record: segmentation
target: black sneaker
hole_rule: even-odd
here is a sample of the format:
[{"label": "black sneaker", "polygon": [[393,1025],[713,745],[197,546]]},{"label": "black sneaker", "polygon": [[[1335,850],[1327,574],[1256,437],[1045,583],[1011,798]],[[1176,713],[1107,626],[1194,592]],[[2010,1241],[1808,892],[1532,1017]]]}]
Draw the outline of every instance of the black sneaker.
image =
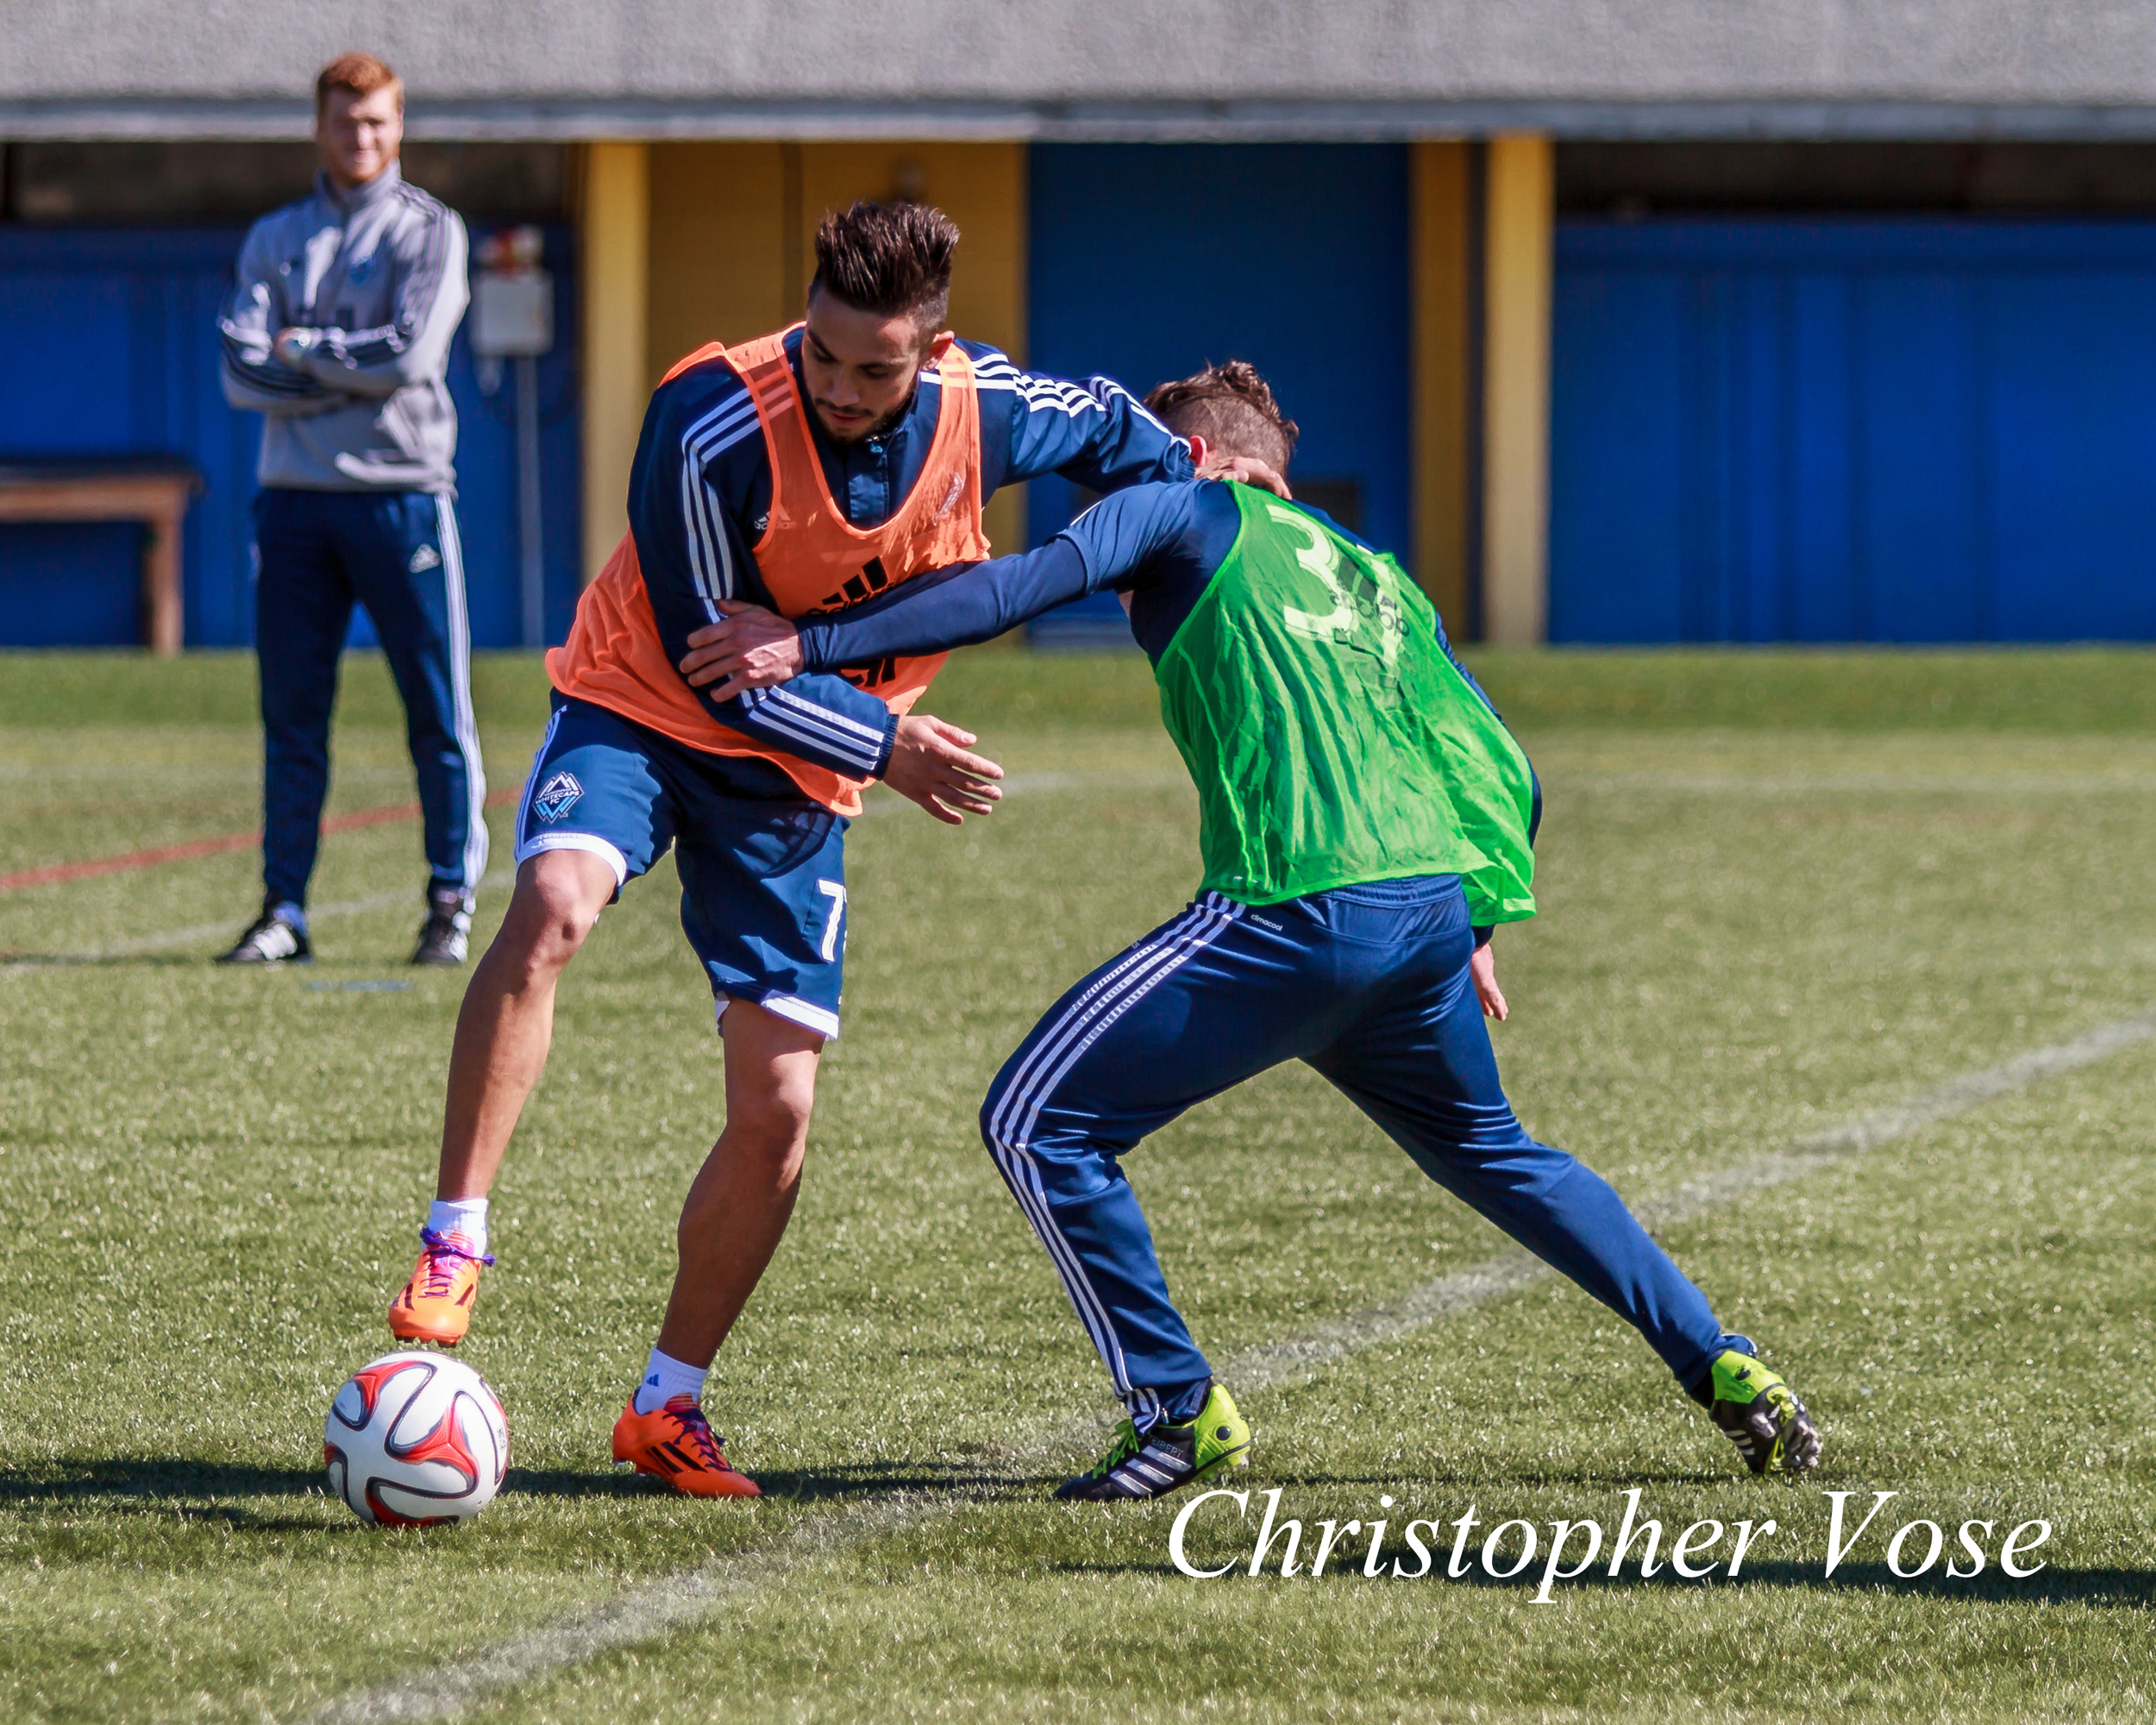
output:
[{"label": "black sneaker", "polygon": [[1209,1480],[1231,1469],[1247,1466],[1253,1436],[1225,1388],[1214,1383],[1199,1415],[1181,1425],[1159,1425],[1141,1435],[1127,1418],[1119,1427],[1104,1458],[1092,1468],[1066,1481],[1053,1495],[1063,1500],[1124,1501],[1162,1496],[1185,1485]]},{"label": "black sneaker", "polygon": [[427,894],[429,911],[411,962],[416,965],[454,966],[463,963],[467,957],[469,926],[475,900],[461,888],[430,886]]},{"label": "black sneaker", "polygon": [[278,907],[266,903],[263,912],[230,949],[218,956],[216,962],[222,964],[270,965],[288,963],[311,963],[311,950],[306,933],[278,914]]},{"label": "black sneaker", "polygon": [[1819,1465],[1824,1435],[1804,1406],[1783,1380],[1748,1352],[1749,1339],[1732,1338],[1745,1342],[1745,1349],[1727,1348],[1715,1358],[1706,1378],[1691,1393],[1708,1408],[1714,1424],[1729,1438],[1752,1473],[1801,1476]]}]

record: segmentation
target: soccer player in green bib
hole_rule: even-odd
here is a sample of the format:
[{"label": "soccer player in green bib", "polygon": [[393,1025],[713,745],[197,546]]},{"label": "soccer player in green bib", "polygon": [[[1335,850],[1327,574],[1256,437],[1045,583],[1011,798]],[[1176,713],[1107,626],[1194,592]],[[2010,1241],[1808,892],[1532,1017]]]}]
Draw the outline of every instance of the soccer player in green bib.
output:
[{"label": "soccer player in green bib", "polygon": [[[683,671],[724,698],[798,674],[983,641],[1086,593],[1119,592],[1156,672],[1163,718],[1199,789],[1204,880],[1190,907],[1071,988],[1005,1063],[981,1110],[982,1133],[1010,1189],[1045,1246],[1128,1414],[1103,1458],[1057,1495],[1096,1499],[1150,1498],[1245,1464],[1251,1433],[1175,1308],[1120,1157],[1192,1106],[1286,1059],[1307,1061],[1363,1109],[1433,1179],[1635,1326],[1756,1472],[1802,1473],[1817,1465],[1821,1435],[1793,1391],[1733,1333],[1598,1175],[1522,1129],[1502,1091],[1482,1015],[1505,1016],[1488,944],[1495,925],[1529,918],[1539,791],[1527,759],[1451,649],[1432,605],[1397,564],[1314,511],[1241,484],[1201,480],[1137,486],[1105,499],[1040,550],[918,577],[885,599],[797,625],[749,607],[693,637]],[[1253,368],[1238,362],[1158,388],[1146,404],[1206,457],[1238,454],[1287,471],[1295,432]]]}]

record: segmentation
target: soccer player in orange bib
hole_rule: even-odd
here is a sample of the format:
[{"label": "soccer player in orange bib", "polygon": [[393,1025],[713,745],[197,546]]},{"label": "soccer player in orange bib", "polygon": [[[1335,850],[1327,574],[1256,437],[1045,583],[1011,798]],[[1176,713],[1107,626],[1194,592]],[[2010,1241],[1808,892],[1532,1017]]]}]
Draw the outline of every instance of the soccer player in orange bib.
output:
[{"label": "soccer player in orange bib", "polygon": [[547,656],[555,706],[517,817],[515,891],[503,925],[471,980],[454,1036],[437,1189],[417,1269],[388,1314],[398,1338],[454,1345],[465,1333],[487,1251],[486,1193],[548,1048],[555,983],[605,905],[674,846],[685,932],[711,979],[725,1048],[725,1126],[689,1193],[678,1230],[679,1271],[655,1349],[613,1435],[614,1455],[693,1496],[755,1496],[755,1483],[729,1465],[700,1408],[707,1370],[777,1246],[794,1205],[823,1042],[837,1035],[847,913],[843,837],[866,782],[877,778],[949,824],[993,806],[999,768],[969,751],[973,736],[911,710],[943,662],[942,654],[887,659],[717,703],[677,672],[691,632],[719,618],[723,601],[752,600],[792,618],[828,613],[872,597],[923,571],[987,557],[981,505],[996,486],[1054,470],[1097,491],[1193,475],[1191,449],[1110,380],[1069,383],[1022,372],[994,349],[956,341],[943,328],[956,229],[926,206],[860,204],[822,220],[805,323],[732,348],[707,345],[676,364],[651,399],[631,473],[629,534],[581,600],[567,643]]}]

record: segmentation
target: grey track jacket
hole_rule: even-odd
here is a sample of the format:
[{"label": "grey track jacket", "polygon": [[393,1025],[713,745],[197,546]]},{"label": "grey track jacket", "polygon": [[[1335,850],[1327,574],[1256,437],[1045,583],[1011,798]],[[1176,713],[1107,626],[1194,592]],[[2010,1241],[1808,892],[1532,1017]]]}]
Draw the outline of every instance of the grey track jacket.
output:
[{"label": "grey track jacket", "polygon": [[[257,478],[265,487],[348,491],[409,488],[443,493],[453,489],[456,423],[445,376],[450,344],[468,302],[467,234],[461,218],[437,200],[404,182],[394,163],[373,180],[343,195],[319,175],[312,194],[256,222],[241,247],[234,290],[221,317],[223,392],[231,406],[266,415]],[[315,342],[297,370],[281,364],[270,351],[278,331],[290,325],[315,332]]]}]

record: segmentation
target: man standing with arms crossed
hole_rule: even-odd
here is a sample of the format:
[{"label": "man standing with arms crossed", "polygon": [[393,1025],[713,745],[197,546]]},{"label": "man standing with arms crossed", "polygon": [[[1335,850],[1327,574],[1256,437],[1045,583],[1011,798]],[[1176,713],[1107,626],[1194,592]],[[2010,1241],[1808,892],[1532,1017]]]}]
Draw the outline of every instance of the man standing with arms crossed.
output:
[{"label": "man standing with arms crossed", "polygon": [[467,232],[456,214],[400,178],[403,84],[382,60],[355,51],[329,62],[316,79],[316,137],[323,166],[311,194],[258,222],[248,235],[220,327],[227,401],[266,416],[258,475],[256,636],[265,737],[264,907],[221,963],[262,965],[311,959],[305,904],[329,781],[329,734],[340,658],[355,601],[372,617],[404,703],[423,812],[427,913],[412,962],[450,965],[464,961],[474,894],[487,862],[484,777],[470,694],[468,623],[453,492],[456,421],[445,377],[450,345],[468,300]]},{"label": "man standing with arms crossed", "polygon": [[1097,490],[1193,475],[1190,448],[1108,379],[1074,384],[1023,373],[995,349],[956,341],[943,326],[957,229],[926,206],[860,204],[822,220],[805,323],[730,349],[713,343],[680,361],[653,396],[631,472],[629,535],[583,599],[567,643],[548,656],[555,708],[528,782],[517,824],[517,881],[508,913],[467,991],[453,1050],[438,1183],[417,1269],[388,1314],[398,1338],[453,1345],[465,1334],[486,1251],[487,1191],[548,1048],[555,982],[605,906],[674,845],[684,930],[710,978],[725,1047],[725,1126],[691,1190],[678,1229],[680,1269],[656,1348],[614,1432],[613,1454],[688,1495],[754,1496],[757,1488],[728,1463],[699,1406],[708,1366],[775,1251],[794,1204],[822,1044],[837,1035],[847,909],[842,840],[866,782],[878,778],[948,823],[992,806],[998,768],[966,750],[972,736],[911,711],[943,656],[880,659],[721,703],[690,687],[676,668],[692,633],[744,598],[799,616],[843,610],[927,569],[987,555],[981,507],[997,486],[1055,470]]}]

